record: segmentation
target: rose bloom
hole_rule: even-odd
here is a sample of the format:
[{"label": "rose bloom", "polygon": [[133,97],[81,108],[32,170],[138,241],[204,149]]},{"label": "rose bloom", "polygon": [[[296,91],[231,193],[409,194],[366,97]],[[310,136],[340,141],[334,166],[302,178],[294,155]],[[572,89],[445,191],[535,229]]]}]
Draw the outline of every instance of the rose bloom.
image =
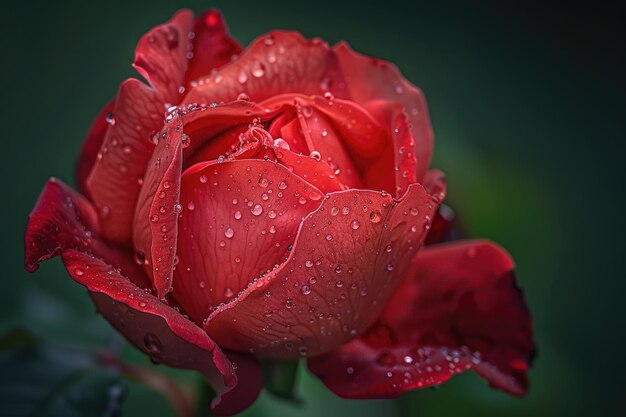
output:
[{"label": "rose bloom", "polygon": [[462,371],[472,369],[494,387],[518,396],[527,392],[527,372],[535,351],[529,312],[515,280],[513,262],[504,249],[488,241],[441,242],[451,235],[450,210],[439,206],[446,193],[442,172],[428,169],[434,142],[424,97],[392,64],[353,52],[344,42],[332,47],[319,39],[308,40],[294,32],[276,31],[261,37],[244,50],[228,33],[221,15],[213,9],[196,18],[186,9],[139,40],[133,65],[148,83],[132,78],[123,82],[113,100],[102,111],[88,133],[77,165],[76,180],[81,195],[54,178],[47,183],[29,219],[25,236],[25,269],[34,272],[39,262],[60,254],[70,277],[87,288],[99,312],[134,345],[158,363],[201,371],[217,393],[211,407],[218,414],[233,414],[251,405],[264,385],[257,358],[289,359],[306,358],[309,369],[332,391],[343,398],[391,398],[409,390],[440,384]]}]

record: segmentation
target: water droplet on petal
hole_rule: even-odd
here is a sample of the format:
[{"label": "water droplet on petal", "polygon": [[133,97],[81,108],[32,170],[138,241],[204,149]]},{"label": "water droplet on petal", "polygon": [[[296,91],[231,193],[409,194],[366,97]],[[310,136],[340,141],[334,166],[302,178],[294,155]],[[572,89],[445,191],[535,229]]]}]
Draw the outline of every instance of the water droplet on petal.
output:
[{"label": "water droplet on petal", "polygon": [[251,73],[254,77],[258,78],[262,77],[265,73],[265,67],[262,63],[257,61],[253,66],[251,70]]},{"label": "water droplet on petal", "polygon": [[351,226],[353,230],[357,230],[360,226],[360,222],[356,219],[351,222]]},{"label": "water droplet on petal", "polygon": [[261,205],[259,204],[255,204],[251,210],[251,211],[253,215],[258,216],[262,213],[263,209]]},{"label": "water droplet on petal", "polygon": [[105,117],[105,119],[106,123],[112,126],[114,126],[116,121],[115,120],[113,113],[114,112],[108,112]]},{"label": "water droplet on petal", "polygon": [[370,221],[375,224],[380,222],[382,220],[382,216],[380,212],[378,211],[372,211],[369,216]]},{"label": "water droplet on petal", "polygon": [[229,229],[228,227],[224,233],[225,237],[229,238],[229,239],[233,237],[234,235],[234,231],[233,229],[229,227]]}]

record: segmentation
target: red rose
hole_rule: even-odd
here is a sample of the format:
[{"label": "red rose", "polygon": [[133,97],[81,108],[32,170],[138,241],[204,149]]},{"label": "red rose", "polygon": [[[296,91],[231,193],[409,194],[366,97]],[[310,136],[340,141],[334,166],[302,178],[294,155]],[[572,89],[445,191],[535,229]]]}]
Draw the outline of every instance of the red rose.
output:
[{"label": "red rose", "polygon": [[[308,366],[334,393],[347,398],[393,397],[411,389],[438,384],[467,369],[473,369],[493,386],[519,396],[527,390],[527,370],[534,353],[530,316],[514,277],[512,260],[505,251],[489,241],[466,241],[429,245],[448,232],[445,216],[437,213],[446,188],[441,172],[429,170],[433,138],[423,95],[389,63],[354,53],[344,42],[332,48],[319,39],[307,40],[297,33],[277,31],[261,37],[244,50],[228,34],[220,14],[212,10],[195,19],[190,11],[182,11],[141,38],[133,65],[150,84],[129,78],[92,125],[78,162],[77,180],[82,196],[57,180],[50,179],[29,219],[25,237],[26,268],[33,272],[41,261],[60,254],[70,275],[88,289],[100,313],[124,336],[156,362],[202,371],[218,393],[213,410],[224,415],[242,410],[254,401],[263,384],[256,358],[308,358]],[[437,235],[428,233],[436,215]]]}]

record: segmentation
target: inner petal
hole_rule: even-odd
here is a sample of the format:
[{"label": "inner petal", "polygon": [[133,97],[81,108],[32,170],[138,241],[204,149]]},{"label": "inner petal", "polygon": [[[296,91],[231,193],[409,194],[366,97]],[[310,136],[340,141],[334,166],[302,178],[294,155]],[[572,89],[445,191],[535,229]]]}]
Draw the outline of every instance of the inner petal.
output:
[{"label": "inner petal", "polygon": [[178,262],[175,272],[173,295],[196,322],[200,322],[206,318],[214,307],[233,298],[256,278],[283,262],[288,255],[302,219],[318,207],[322,200],[322,194],[318,189],[294,174],[283,166],[270,161],[245,159],[220,163],[212,162],[197,164],[186,171],[182,177],[181,204],[183,208],[179,223]]}]

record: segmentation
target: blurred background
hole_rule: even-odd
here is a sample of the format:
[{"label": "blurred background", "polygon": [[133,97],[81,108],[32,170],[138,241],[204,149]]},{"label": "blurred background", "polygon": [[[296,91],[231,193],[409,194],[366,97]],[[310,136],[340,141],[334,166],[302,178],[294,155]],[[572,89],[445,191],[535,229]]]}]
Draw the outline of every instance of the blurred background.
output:
[{"label": "blurred background", "polygon": [[[197,11],[216,6],[224,12],[233,35],[244,44],[274,28],[295,29],[310,37],[319,36],[332,43],[345,39],[358,51],[395,62],[410,81],[421,87],[427,96],[436,137],[434,165],[448,173],[449,199],[472,236],[491,238],[510,250],[518,264],[518,277],[533,314],[539,353],[532,370],[529,396],[519,400],[489,389],[481,379],[467,372],[438,389],[407,393],[396,401],[347,401],[336,398],[302,368],[296,386],[303,403],[295,405],[264,392],[245,416],[348,416],[554,416],[621,415],[624,363],[623,345],[625,277],[618,264],[624,253],[624,143],[626,127],[624,95],[626,88],[623,14],[599,2],[562,6],[522,1],[432,1],[427,3],[311,1],[184,1],[158,0],[89,2],[25,1],[2,5],[2,114],[2,241],[2,283],[0,293],[0,333],[19,326],[46,341],[85,347],[116,346],[127,361],[150,367],[148,360],[125,344],[96,313],[84,291],[67,276],[58,260],[44,264],[34,276],[23,271],[22,235],[28,214],[48,177],[55,176],[73,184],[73,165],[88,126],[125,77],[136,76],[130,66],[136,41],[150,28],[167,20],[178,8],[189,7]],[[173,416],[169,403],[146,386],[130,382],[122,416]],[[167,370],[181,385],[193,380],[193,374]]]}]

